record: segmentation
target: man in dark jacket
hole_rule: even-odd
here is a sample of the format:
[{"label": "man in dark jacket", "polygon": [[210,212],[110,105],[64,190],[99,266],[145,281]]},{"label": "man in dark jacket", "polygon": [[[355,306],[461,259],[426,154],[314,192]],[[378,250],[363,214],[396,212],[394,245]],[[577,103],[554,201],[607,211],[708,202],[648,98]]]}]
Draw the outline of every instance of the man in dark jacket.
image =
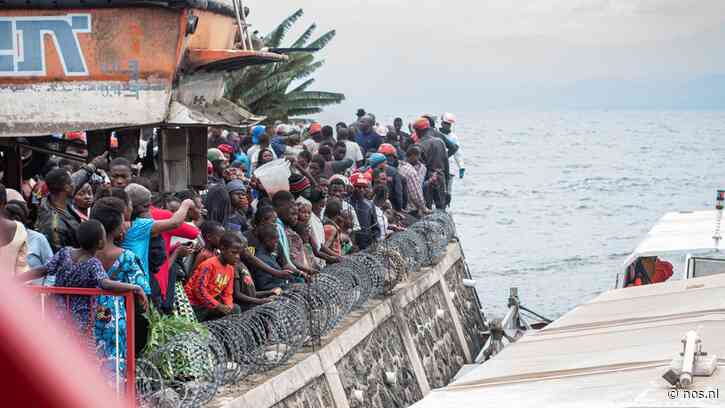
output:
[{"label": "man in dark jacket", "polygon": [[56,168],[46,175],[45,180],[49,193],[40,203],[36,230],[45,235],[54,253],[58,252],[62,248],[68,246],[77,248],[79,246],[75,232],[80,226],[81,218],[72,207],[70,200],[74,190],[70,174],[64,168]]},{"label": "man in dark jacket", "polygon": [[431,115],[424,115],[423,117],[427,119],[430,125],[430,129],[434,136],[442,141],[445,145],[447,152],[449,158],[455,155],[459,148],[459,146],[451,141],[442,133],[436,129],[435,124],[435,117]]},{"label": "man in dark jacket", "polygon": [[375,152],[383,142],[383,138],[373,130],[374,121],[371,117],[366,115],[359,120],[358,127],[358,132],[356,135],[355,140],[359,145],[364,157],[369,151]]},{"label": "man in dark jacket", "polygon": [[428,187],[425,192],[426,202],[427,207],[430,208],[434,202],[437,209],[445,209],[447,204],[446,189],[446,177],[449,173],[449,163],[447,151],[444,142],[435,136],[427,118],[421,117],[414,123],[414,128],[418,136],[421,152],[421,160],[425,165],[427,170],[426,177],[426,183]]},{"label": "man in dark jacket", "polygon": [[[397,140],[402,151],[407,151],[408,147],[410,147],[413,143],[413,141],[410,134],[407,133],[402,130],[403,122],[402,118],[399,117],[395,118],[393,123],[395,132],[394,133]],[[400,156],[398,158],[404,161],[404,156]]]},{"label": "man in dark jacket", "polygon": [[360,231],[354,231],[354,240],[359,249],[363,250],[367,248],[376,241],[380,234],[380,227],[377,223],[377,218],[373,204],[365,197],[370,185],[370,178],[364,173],[356,173],[351,176],[351,182],[354,187],[350,202],[356,213],[360,226]]},{"label": "man in dark jacket", "polygon": [[95,158],[89,163],[71,175],[63,168],[57,168],[50,171],[44,178],[49,192],[47,196],[42,199],[39,208],[36,230],[45,235],[54,253],[66,246],[79,247],[75,232],[81,224],[81,218],[71,204],[73,193],[81,186],[90,181],[97,168],[107,167],[107,152]]}]

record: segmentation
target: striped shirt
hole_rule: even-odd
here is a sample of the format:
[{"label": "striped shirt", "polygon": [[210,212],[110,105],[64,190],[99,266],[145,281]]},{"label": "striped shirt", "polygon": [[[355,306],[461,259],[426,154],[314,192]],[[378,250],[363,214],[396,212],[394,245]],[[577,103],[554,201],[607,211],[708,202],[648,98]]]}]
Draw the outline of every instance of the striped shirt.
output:
[{"label": "striped shirt", "polygon": [[[398,172],[406,181],[406,185],[408,197],[408,210],[416,210],[425,207],[425,202],[423,194],[423,178],[419,172],[410,164],[404,161],[400,161],[398,167]],[[425,174],[425,166],[421,165],[423,174]]]}]

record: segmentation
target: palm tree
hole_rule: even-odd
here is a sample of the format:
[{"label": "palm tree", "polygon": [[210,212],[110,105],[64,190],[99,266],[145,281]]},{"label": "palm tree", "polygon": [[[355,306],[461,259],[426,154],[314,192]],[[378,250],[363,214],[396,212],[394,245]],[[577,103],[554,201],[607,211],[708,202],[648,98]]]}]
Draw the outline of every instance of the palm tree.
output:
[{"label": "palm tree", "polygon": [[[340,93],[316,91],[308,90],[315,80],[310,76],[324,64],[324,60],[315,60],[314,53],[327,45],[335,37],[335,30],[328,31],[315,40],[308,43],[317,27],[316,24],[311,24],[300,37],[288,47],[295,49],[304,48],[304,51],[290,51],[288,61],[263,65],[247,67],[230,75],[226,84],[227,98],[249,111],[266,117],[269,122],[280,120],[285,121],[292,117],[316,114],[322,111],[324,106],[341,103],[346,97]],[[297,20],[303,16],[303,10],[299,9],[287,18],[263,39],[264,46],[271,49],[279,48],[286,35]]]}]

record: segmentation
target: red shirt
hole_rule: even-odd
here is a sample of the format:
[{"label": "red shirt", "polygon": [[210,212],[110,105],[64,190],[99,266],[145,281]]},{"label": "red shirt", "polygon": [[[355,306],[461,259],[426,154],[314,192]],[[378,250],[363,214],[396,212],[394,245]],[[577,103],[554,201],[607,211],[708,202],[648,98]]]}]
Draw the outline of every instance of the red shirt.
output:
[{"label": "red shirt", "polygon": [[[168,277],[169,263],[168,258],[170,255],[171,239],[175,236],[188,239],[196,239],[200,232],[198,228],[188,223],[183,223],[181,226],[173,230],[167,231],[161,234],[164,240],[167,259],[161,266],[157,274],[157,277],[162,297],[166,297],[168,282]],[[170,211],[158,208],[152,206],[150,210],[152,219],[157,220],[163,220],[170,219],[174,214]]]},{"label": "red shirt", "polygon": [[233,299],[234,265],[224,265],[220,262],[219,257],[213,257],[201,263],[190,278],[185,286],[185,292],[191,304],[195,306],[200,306],[211,309],[216,308],[220,302],[228,306],[232,305]]}]

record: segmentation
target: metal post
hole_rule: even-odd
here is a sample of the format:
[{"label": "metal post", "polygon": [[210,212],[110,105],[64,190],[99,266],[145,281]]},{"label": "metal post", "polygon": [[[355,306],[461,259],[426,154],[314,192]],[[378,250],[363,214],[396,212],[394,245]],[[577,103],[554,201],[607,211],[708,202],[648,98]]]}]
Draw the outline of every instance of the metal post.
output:
[{"label": "metal post", "polygon": [[20,191],[23,180],[23,170],[20,147],[17,143],[9,144],[9,146],[6,151],[5,162],[6,167],[5,170],[5,179],[4,181],[6,188],[11,188]]},{"label": "metal post", "polygon": [[131,408],[136,408],[136,381],[135,344],[135,313],[134,296],[133,292],[125,293],[126,324],[127,328],[126,333],[127,338],[126,375],[126,394],[127,402]]},{"label": "metal post", "polygon": [[120,392],[120,352],[119,347],[120,343],[119,334],[119,297],[114,297],[114,306],[115,328],[115,353],[116,353],[114,366],[116,395],[118,399]]}]

